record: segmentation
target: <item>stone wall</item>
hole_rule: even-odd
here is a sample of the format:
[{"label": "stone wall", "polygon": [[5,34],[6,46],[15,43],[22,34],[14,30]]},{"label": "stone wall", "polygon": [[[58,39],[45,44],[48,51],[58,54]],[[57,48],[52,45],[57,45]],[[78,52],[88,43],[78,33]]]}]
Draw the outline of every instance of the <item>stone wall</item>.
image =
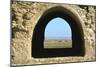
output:
[{"label": "stone wall", "polygon": [[[95,17],[96,13],[96,8],[95,6],[87,5],[79,5],[63,4],[47,3],[30,2],[26,1],[28,2],[22,1],[13,1],[11,7],[11,19],[12,17],[11,24],[12,35],[11,40],[11,61],[13,65],[22,65],[39,64],[44,64],[57,63],[74,62],[89,61],[93,61],[97,60],[94,58],[96,58],[95,53],[95,37],[96,29],[95,31],[96,18],[95,20],[96,16]],[[56,6],[61,6],[67,8],[69,8],[69,10],[73,10],[74,12],[72,13],[76,12],[81,19],[83,21],[81,22],[83,29],[84,33],[85,45],[86,53],[84,57],[63,57],[47,58],[33,58],[31,55],[31,49],[32,43],[31,45],[32,36],[34,31],[33,30],[39,19],[45,11],[53,7],[55,7]]]}]

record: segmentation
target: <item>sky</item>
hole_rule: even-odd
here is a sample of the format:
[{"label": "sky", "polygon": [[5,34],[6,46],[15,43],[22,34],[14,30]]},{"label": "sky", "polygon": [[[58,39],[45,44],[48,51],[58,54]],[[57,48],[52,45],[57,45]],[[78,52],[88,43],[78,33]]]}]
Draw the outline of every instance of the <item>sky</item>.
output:
[{"label": "sky", "polygon": [[59,37],[62,38],[71,37],[71,29],[68,23],[65,23],[67,22],[63,19],[59,17],[58,17],[56,18],[55,18],[49,21],[49,22],[46,27],[45,32],[45,38],[53,38],[51,37],[56,38],[56,37],[59,38]]}]

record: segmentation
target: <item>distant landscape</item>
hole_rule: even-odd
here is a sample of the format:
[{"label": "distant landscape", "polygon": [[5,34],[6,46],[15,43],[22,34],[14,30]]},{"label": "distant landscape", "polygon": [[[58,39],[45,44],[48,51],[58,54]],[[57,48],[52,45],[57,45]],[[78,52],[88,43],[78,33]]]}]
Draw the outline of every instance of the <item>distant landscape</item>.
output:
[{"label": "distant landscape", "polygon": [[72,48],[72,40],[70,38],[60,37],[54,37],[56,38],[48,37],[50,38],[46,38],[44,42],[44,48],[49,48],[47,49],[51,48],[49,49],[56,48]]},{"label": "distant landscape", "polygon": [[53,37],[46,37],[45,40],[71,40],[71,37],[55,37],[51,36]]}]

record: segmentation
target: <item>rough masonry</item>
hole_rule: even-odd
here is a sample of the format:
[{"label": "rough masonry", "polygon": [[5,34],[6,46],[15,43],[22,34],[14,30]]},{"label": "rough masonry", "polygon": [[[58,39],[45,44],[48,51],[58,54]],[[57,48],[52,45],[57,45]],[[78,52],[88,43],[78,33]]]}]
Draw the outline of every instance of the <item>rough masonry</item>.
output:
[{"label": "rough masonry", "polygon": [[[12,36],[11,39],[11,59],[12,65],[23,65],[42,64],[59,63],[73,62],[90,61],[94,61],[96,60],[95,51],[96,46],[95,41],[95,35],[96,31],[95,27],[96,21],[96,7],[91,5],[79,5],[63,4],[47,3],[32,2],[18,1],[13,1],[11,5],[11,31],[12,29],[11,36]],[[86,53],[84,57],[63,57],[47,58],[35,58],[31,57],[31,51],[32,47],[31,49],[32,43],[31,45],[32,36],[34,32],[33,30],[39,19],[45,11],[53,7],[55,7],[56,6],[61,6],[66,8],[72,11],[73,10],[74,12],[72,13],[76,12],[81,19],[82,20],[82,24],[81,22],[83,29],[84,33],[85,45]]]}]

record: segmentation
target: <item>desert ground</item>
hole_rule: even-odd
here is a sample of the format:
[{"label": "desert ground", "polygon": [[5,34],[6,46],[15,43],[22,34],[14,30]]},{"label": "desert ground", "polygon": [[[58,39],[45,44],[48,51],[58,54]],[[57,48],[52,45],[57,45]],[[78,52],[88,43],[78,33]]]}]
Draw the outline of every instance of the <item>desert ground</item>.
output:
[{"label": "desert ground", "polygon": [[55,48],[72,48],[72,41],[70,40],[45,40],[44,43],[44,48],[52,48],[50,49]]}]

